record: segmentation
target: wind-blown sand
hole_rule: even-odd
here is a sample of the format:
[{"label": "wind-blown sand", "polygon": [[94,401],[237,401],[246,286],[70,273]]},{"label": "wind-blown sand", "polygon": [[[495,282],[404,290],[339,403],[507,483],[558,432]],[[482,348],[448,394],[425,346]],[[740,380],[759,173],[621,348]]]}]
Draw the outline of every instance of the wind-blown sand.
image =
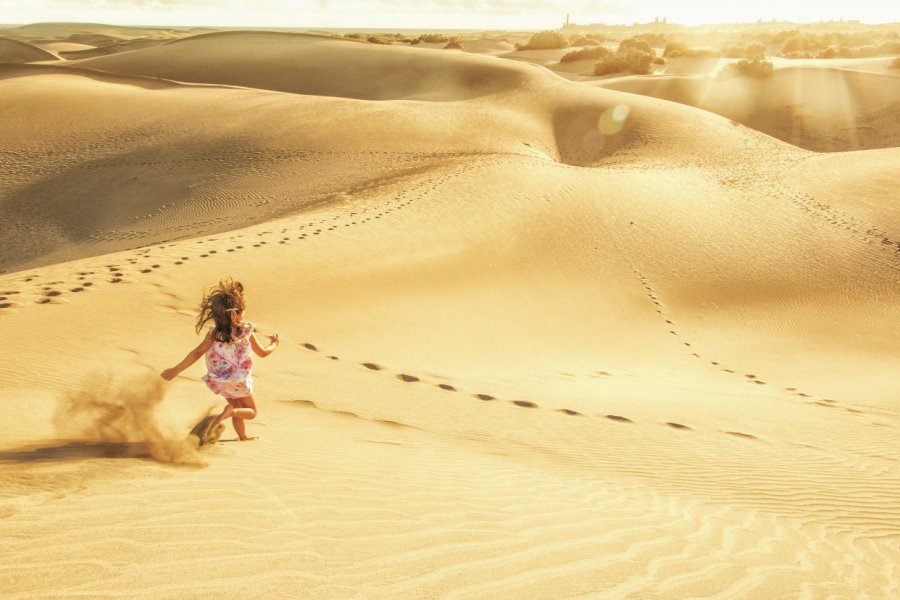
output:
[{"label": "wind-blown sand", "polygon": [[[899,156],[889,127],[873,132],[869,151],[817,155],[696,107],[572,82],[528,63],[458,52],[373,45],[306,35],[224,32],[68,64],[0,65],[1,170],[0,175],[0,322],[8,342],[0,356],[8,428],[0,449],[0,585],[10,597],[127,597],[494,598],[685,598],[897,597],[900,593],[900,412],[896,380],[900,341],[900,201],[894,180]],[[283,339],[278,352],[254,363],[259,417],[247,425],[257,441],[196,448],[186,434],[218,401],[203,387],[201,363],[166,385],[156,374],[194,347],[193,310],[206,288],[229,275],[247,287],[248,319]]]}]

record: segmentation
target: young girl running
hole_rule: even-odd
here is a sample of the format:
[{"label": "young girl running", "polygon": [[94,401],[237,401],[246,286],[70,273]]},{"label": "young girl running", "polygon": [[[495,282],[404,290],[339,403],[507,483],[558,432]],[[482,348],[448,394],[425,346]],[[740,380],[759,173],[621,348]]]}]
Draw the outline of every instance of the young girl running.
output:
[{"label": "young girl running", "polygon": [[213,432],[222,421],[231,418],[235,430],[241,440],[247,440],[244,421],[255,418],[257,412],[256,405],[252,395],[253,387],[251,371],[252,365],[251,350],[261,357],[268,356],[278,347],[279,335],[266,336],[271,340],[268,345],[262,346],[257,339],[254,326],[243,319],[245,306],[242,283],[226,279],[210,290],[201,303],[195,331],[200,332],[206,323],[213,322],[202,342],[194,349],[176,366],[165,370],[160,374],[164,379],[171,380],[205,355],[208,373],[202,377],[209,389],[225,398],[227,405],[211,424],[209,430]]}]

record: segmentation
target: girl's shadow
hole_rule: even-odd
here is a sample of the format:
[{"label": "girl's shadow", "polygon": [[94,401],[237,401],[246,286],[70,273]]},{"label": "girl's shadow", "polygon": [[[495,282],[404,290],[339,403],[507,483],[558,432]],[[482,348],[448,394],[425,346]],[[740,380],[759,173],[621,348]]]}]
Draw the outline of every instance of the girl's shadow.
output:
[{"label": "girl's shadow", "polygon": [[52,445],[42,445],[24,446],[16,449],[0,451],[0,463],[25,463],[47,461],[59,462],[71,460],[80,460],[94,458],[150,458],[149,445],[145,442],[102,442],[70,441]]}]

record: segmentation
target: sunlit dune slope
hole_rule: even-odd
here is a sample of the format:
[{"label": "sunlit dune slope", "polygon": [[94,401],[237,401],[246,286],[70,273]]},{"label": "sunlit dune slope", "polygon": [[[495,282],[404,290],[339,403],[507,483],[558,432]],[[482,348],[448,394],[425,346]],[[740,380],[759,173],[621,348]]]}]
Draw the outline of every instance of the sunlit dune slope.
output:
[{"label": "sunlit dune slope", "polygon": [[787,67],[776,69],[772,78],[761,80],[742,77],[675,76],[627,77],[602,80],[596,84],[603,87],[661,98],[694,106],[713,112],[800,147],[816,151],[842,151],[900,146],[900,75],[857,71],[830,67],[823,61],[819,67]]},{"label": "sunlit dune slope", "polygon": [[28,43],[16,40],[0,37],[0,62],[17,63],[26,63],[38,61],[58,60],[58,57],[51,53],[38,47]]}]

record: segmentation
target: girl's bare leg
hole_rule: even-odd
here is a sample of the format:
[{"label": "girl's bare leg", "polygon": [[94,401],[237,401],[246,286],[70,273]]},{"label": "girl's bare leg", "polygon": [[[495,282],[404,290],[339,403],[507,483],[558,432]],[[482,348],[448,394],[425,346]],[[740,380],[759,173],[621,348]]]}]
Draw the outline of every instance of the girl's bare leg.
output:
[{"label": "girl's bare leg", "polygon": [[213,423],[212,422],[211,428],[213,428],[223,421],[232,416],[235,409],[235,407],[231,404],[232,400],[227,400],[229,404],[224,408],[222,412],[218,415]]},{"label": "girl's bare leg", "polygon": [[233,409],[231,415],[233,427],[241,440],[247,439],[244,420],[254,419],[257,413],[255,401],[252,396],[248,396],[241,398],[228,400],[229,406]]}]

